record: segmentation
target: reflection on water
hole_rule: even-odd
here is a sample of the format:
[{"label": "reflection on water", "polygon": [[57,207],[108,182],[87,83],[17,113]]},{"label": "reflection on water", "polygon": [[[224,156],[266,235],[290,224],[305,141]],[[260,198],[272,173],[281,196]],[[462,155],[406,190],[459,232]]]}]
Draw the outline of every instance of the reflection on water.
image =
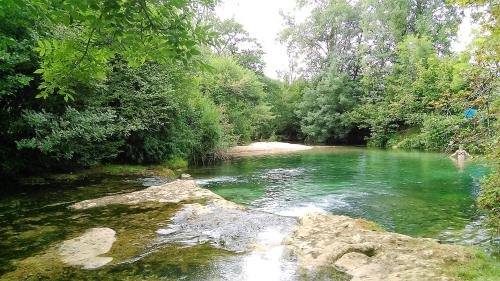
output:
[{"label": "reflection on water", "polygon": [[285,248],[281,243],[286,236],[286,234],[275,228],[267,228],[258,235],[259,247],[244,258],[243,273],[242,280],[254,281],[271,280],[289,280],[289,278],[295,274],[295,264],[291,261],[284,259]]},{"label": "reflection on water", "polygon": [[[474,224],[481,216],[474,203],[479,189],[479,180],[487,169],[478,163],[466,163],[461,169],[445,155],[433,153],[384,151],[353,148],[335,148],[308,151],[289,155],[277,155],[240,159],[214,167],[194,169],[190,171],[195,177],[208,180],[208,188],[228,199],[264,211],[287,215],[299,215],[309,211],[316,211],[360,217],[374,221],[382,225],[385,229],[410,235],[437,238],[445,242],[454,242],[487,246],[492,240],[491,233],[484,229],[484,224]],[[463,235],[462,230],[470,228],[483,230],[481,231],[469,231],[471,235]],[[477,234],[482,237],[475,242],[469,237]],[[232,181],[217,181],[222,177],[231,177]]]},{"label": "reflection on water", "polygon": [[[163,183],[165,179],[160,177],[134,178],[111,177],[93,178],[78,183],[37,186],[12,192],[4,190],[0,200],[0,225],[2,232],[0,243],[0,280],[20,280],[19,276],[30,276],[29,280],[67,279],[84,280],[331,280],[347,280],[345,276],[330,272],[320,272],[312,277],[297,274],[294,259],[289,257],[280,242],[297,223],[296,217],[311,212],[342,214],[369,219],[377,222],[389,230],[417,236],[433,237],[446,242],[479,245],[488,249],[499,242],[491,240],[491,232],[485,227],[481,213],[475,208],[475,198],[479,190],[478,179],[485,173],[485,168],[473,162],[465,165],[462,172],[445,156],[438,154],[393,152],[348,148],[336,148],[310,151],[287,155],[277,155],[241,159],[214,166],[189,170],[198,183],[231,200],[248,206],[251,210],[244,216],[236,211],[221,210],[217,215],[197,216],[195,221],[183,206],[175,205],[110,206],[80,211],[68,210],[69,205],[82,200],[138,190],[144,187]],[[91,271],[65,266],[53,258],[53,250],[60,242],[80,235],[91,227],[109,227],[116,231],[117,239],[108,255],[114,258],[111,264]]]}]

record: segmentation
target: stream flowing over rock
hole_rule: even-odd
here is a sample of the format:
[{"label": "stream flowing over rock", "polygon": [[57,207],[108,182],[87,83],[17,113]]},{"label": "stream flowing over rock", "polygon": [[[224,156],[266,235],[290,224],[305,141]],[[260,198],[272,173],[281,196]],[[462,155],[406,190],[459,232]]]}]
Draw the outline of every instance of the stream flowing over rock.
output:
[{"label": "stream flowing over rock", "polygon": [[279,233],[285,233],[290,234],[293,226],[297,224],[296,219],[258,211],[229,208],[215,204],[204,205],[196,204],[188,204],[173,217],[171,219],[173,223],[168,228],[157,230],[160,235],[159,242],[164,243],[180,243],[186,245],[192,245],[207,242],[216,247],[236,252],[243,252],[258,246],[257,236],[261,233],[269,229],[273,229]]},{"label": "stream flowing over rock", "polygon": [[[156,230],[157,237],[151,244],[153,248],[169,244],[178,244],[187,247],[207,243],[214,247],[237,253],[249,254],[263,252],[277,252],[276,266],[286,263],[289,269],[292,264],[295,271],[314,277],[314,272],[323,271],[345,274],[352,280],[450,280],[443,271],[444,266],[468,259],[466,252],[462,247],[453,245],[443,245],[432,239],[418,238],[383,231],[374,224],[368,221],[341,216],[313,213],[297,218],[248,209],[228,201],[208,190],[200,187],[192,180],[178,180],[173,182],[131,193],[114,195],[80,202],[72,205],[72,209],[86,209],[106,206],[112,204],[134,205],[153,202],[160,203],[180,203],[181,207],[170,219],[170,224]],[[61,255],[66,263],[87,268],[94,268],[108,263],[112,257],[106,258],[97,256],[108,251],[114,238],[114,231],[110,229],[95,229],[87,231],[83,236],[65,242],[60,246]],[[265,241],[261,239],[267,233],[279,233],[278,238]],[[71,260],[72,253],[81,246],[87,249]],[[105,233],[103,240],[97,243],[93,238]]]}]

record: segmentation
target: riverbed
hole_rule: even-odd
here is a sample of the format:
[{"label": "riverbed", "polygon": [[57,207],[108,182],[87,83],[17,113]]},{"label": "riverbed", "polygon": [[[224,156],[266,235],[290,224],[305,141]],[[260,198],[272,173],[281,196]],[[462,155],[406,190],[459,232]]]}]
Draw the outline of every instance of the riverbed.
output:
[{"label": "riverbed", "polygon": [[[18,192],[4,192],[0,201],[0,220],[2,231],[0,266],[0,279],[14,278],[13,272],[26,275],[21,268],[38,268],[43,276],[55,279],[82,279],[99,280],[124,278],[130,280],[236,280],[261,280],[265,276],[278,280],[301,280],[301,276],[294,272],[295,264],[293,260],[283,260],[283,249],[275,246],[296,224],[295,218],[310,212],[343,215],[374,221],[387,230],[418,237],[436,238],[442,242],[477,246],[491,251],[498,243],[493,232],[485,226],[482,214],[474,204],[479,188],[479,179],[488,170],[479,163],[471,163],[460,169],[445,155],[433,153],[385,151],[360,148],[316,148],[311,150],[285,154],[239,158],[212,166],[189,169],[198,184],[233,202],[244,205],[258,218],[269,215],[265,229],[252,227],[252,215],[240,223],[249,232],[254,231],[259,243],[272,250],[251,253],[239,251],[237,240],[234,245],[218,245],[193,236],[170,237],[168,231],[182,220],[179,204],[148,204],[133,206],[112,205],[88,210],[72,210],[67,207],[83,200],[141,190],[148,186],[160,184],[163,179],[152,177],[97,177],[81,182],[16,188]],[[57,263],[49,263],[52,251],[63,241],[75,237],[92,227],[106,227],[116,230],[118,239],[108,255],[115,257],[113,262],[98,269],[88,270]],[[338,275],[336,280],[345,280],[345,276]],[[285,219],[272,221],[278,215]]]}]

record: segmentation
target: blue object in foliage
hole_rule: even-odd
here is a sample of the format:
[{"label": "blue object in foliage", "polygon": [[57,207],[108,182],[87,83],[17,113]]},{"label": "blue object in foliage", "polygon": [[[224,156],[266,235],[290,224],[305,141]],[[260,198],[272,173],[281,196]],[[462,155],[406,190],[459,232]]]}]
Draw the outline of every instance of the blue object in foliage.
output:
[{"label": "blue object in foliage", "polygon": [[471,118],[476,114],[477,110],[477,109],[470,108],[466,110],[465,113],[465,117],[467,118]]}]

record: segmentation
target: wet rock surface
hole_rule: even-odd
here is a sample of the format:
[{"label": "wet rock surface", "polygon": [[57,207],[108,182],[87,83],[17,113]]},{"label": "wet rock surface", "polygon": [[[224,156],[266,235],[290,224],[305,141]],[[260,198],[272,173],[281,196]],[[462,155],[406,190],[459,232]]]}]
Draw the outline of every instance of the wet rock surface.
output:
[{"label": "wet rock surface", "polygon": [[224,249],[237,252],[243,252],[258,246],[258,235],[264,231],[272,228],[275,232],[289,234],[298,221],[295,218],[285,217],[274,214],[257,211],[230,208],[214,203],[206,205],[196,204],[188,204],[173,217],[171,219],[172,223],[167,228],[156,231],[161,236],[157,239],[159,243],[180,243],[186,245],[193,245],[203,243],[209,243],[213,246]]},{"label": "wet rock surface", "polygon": [[[201,188],[192,180],[179,180],[159,186],[149,187],[139,191],[87,200],[71,205],[70,209],[76,212],[101,212],[114,208],[126,208],[129,213],[136,209],[137,214],[128,214],[129,219],[136,218],[137,224],[118,223],[110,228],[93,228],[57,245],[56,251],[49,251],[44,255],[27,259],[21,263],[26,271],[32,265],[44,261],[46,277],[52,272],[53,264],[62,263],[76,268],[106,270],[131,264],[146,264],[157,256],[171,256],[173,251],[179,253],[200,247],[207,247],[235,254],[221,261],[210,261],[218,269],[209,280],[265,280],[269,277],[273,280],[451,280],[443,271],[443,267],[447,264],[468,259],[460,246],[442,245],[431,239],[414,238],[399,234],[386,232],[369,222],[348,217],[314,213],[297,218],[245,208],[228,201],[208,190]],[[139,207],[154,204],[144,216],[138,216],[144,211]],[[26,273],[14,273],[16,277]]]},{"label": "wet rock surface", "polygon": [[299,267],[306,269],[311,269],[323,267],[334,267],[352,276],[352,281],[366,280],[452,280],[444,275],[443,270],[446,264],[464,260],[468,258],[464,249],[460,246],[439,244],[436,240],[423,238],[414,238],[404,235],[382,231],[369,222],[344,216],[340,216],[317,214],[310,214],[301,218],[299,227],[295,230],[293,235],[286,241],[289,249],[297,256]]},{"label": "wet rock surface", "polygon": [[111,248],[116,239],[115,236],[116,232],[112,229],[108,228],[93,228],[86,231],[83,235],[63,242],[58,248],[62,261],[69,265],[76,266],[80,266],[86,269],[92,269],[100,267],[112,261],[113,257],[104,257],[99,255],[107,253]]},{"label": "wet rock surface", "polygon": [[70,206],[70,208],[79,210],[105,206],[113,204],[119,204],[134,205],[144,203],[150,203],[154,202],[161,203],[179,203],[184,201],[205,200],[209,203],[217,202],[217,204],[230,208],[242,208],[242,207],[226,200],[212,192],[206,189],[203,189],[197,186],[194,180],[178,180],[158,186],[152,186],[139,191],[123,194],[112,195],[94,199],[81,201]]}]

